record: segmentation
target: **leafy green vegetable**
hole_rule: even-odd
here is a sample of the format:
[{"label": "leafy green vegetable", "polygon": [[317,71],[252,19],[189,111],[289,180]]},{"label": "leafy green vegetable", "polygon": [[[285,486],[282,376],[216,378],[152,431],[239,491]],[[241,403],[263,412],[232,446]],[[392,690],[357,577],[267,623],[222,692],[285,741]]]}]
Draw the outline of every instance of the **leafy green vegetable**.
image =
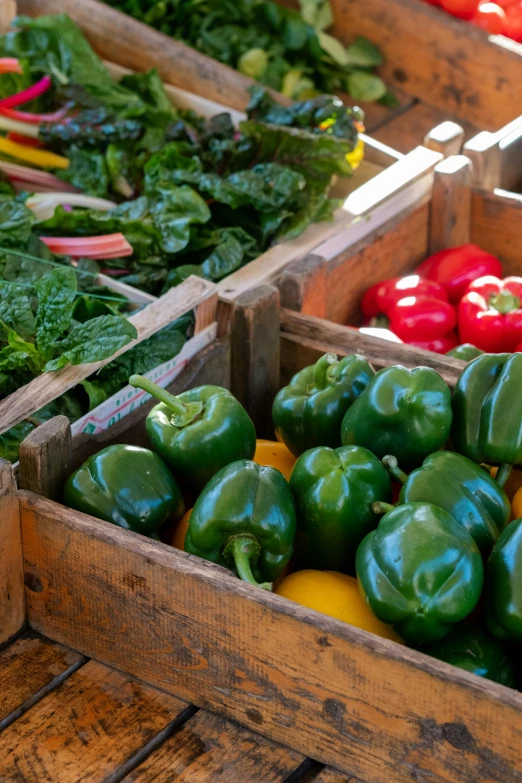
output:
[{"label": "leafy green vegetable", "polygon": [[[321,93],[334,93],[352,88],[351,77],[359,73],[371,75],[371,69],[379,65],[382,59],[376,47],[364,38],[358,38],[349,48],[325,32],[332,24],[333,16],[328,0],[300,0],[301,12],[265,0],[106,0],[109,4],[171,36],[185,42],[206,54],[297,100],[310,98]],[[381,80],[374,76],[380,83],[379,89],[376,82],[364,89],[358,81],[353,82],[355,93],[350,93],[355,100],[376,100],[385,94],[386,90]]]},{"label": "leafy green vegetable", "polygon": [[38,300],[38,308],[35,321],[36,333],[36,342],[39,350],[43,355],[50,350],[55,340],[63,335],[70,325],[74,309],[74,303],[77,290],[76,276],[72,269],[57,269],[41,278],[36,285]]},{"label": "leafy green vegetable", "polygon": [[119,316],[105,315],[72,327],[67,335],[59,344],[60,356],[48,362],[45,366],[45,372],[60,369],[70,363],[74,365],[99,361],[111,355],[137,337],[136,329],[130,322]]}]

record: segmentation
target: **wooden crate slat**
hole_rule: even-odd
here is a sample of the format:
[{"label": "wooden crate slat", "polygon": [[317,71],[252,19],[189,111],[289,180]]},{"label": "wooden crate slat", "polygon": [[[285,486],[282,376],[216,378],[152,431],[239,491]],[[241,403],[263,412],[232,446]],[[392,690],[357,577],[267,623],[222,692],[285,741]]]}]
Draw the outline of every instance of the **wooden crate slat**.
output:
[{"label": "wooden crate slat", "polygon": [[328,767],[325,767],[319,774],[319,775],[314,778],[313,783],[363,783],[365,782],[350,775],[339,772]]},{"label": "wooden crate slat", "polygon": [[281,311],[281,325],[283,337],[298,343],[308,344],[324,352],[328,350],[344,355],[355,353],[362,354],[377,368],[399,364],[408,367],[429,366],[436,370],[452,388],[467,363],[405,344],[399,344],[363,334],[356,329],[343,326],[289,310]]},{"label": "wooden crate slat", "polygon": [[26,700],[53,680],[63,674],[69,668],[83,659],[82,655],[68,648],[45,639],[26,635],[15,641],[0,652],[0,680],[2,688],[2,697],[0,701],[0,722],[4,720],[9,714],[21,707]]},{"label": "wooden crate slat", "polygon": [[86,779],[91,783],[101,783],[186,709],[187,705],[176,697],[159,691],[94,661],[90,661],[0,734],[0,780],[22,780],[26,783],[40,783],[44,780],[71,783]]},{"label": "wooden crate slat", "polygon": [[513,194],[502,191],[487,191],[474,189],[472,195],[471,234],[471,241],[500,258],[505,276],[522,274],[521,236],[522,214],[522,195]]},{"label": "wooden crate slat", "polygon": [[240,722],[266,736],[371,783],[382,783],[393,771],[394,783],[411,783],[412,772],[429,773],[430,783],[451,783],[467,779],[479,783],[519,783],[522,699],[520,694],[298,606],[241,582],[223,569],[28,493],[20,493],[25,566],[35,590],[28,590],[28,615],[31,626],[104,662],[143,678],[146,682]]},{"label": "wooden crate slat", "polygon": [[4,459],[0,459],[0,501],[2,505],[2,512],[0,516],[0,644],[5,642],[17,633],[25,622],[25,604],[21,539],[20,532],[20,521],[18,503],[15,493],[16,488],[11,464]]},{"label": "wooden crate slat", "polygon": [[[376,139],[384,142],[400,152],[407,152],[419,144],[423,144],[426,136],[434,128],[445,121],[451,121],[462,127],[463,138],[471,138],[478,130],[476,126],[448,111],[431,106],[427,103],[415,101],[410,108],[396,115],[372,132],[372,136]],[[446,154],[456,154],[461,151],[462,139],[459,146],[456,141],[449,151],[446,144],[438,148],[434,145],[427,145],[431,149]],[[426,100],[429,101],[429,95],[425,95]]]},{"label": "wooden crate slat", "polygon": [[386,81],[443,110],[464,118],[486,130],[496,130],[512,120],[522,104],[522,46],[509,41],[509,48],[498,45],[494,40],[488,40],[487,34],[469,23],[460,21],[441,11],[417,0],[370,0],[332,0],[335,22],[334,32],[345,41],[351,36],[364,35],[379,46],[384,56],[384,65],[379,70]]},{"label": "wooden crate slat", "polygon": [[168,739],[144,762],[123,779],[123,783],[216,783],[281,783],[303,762],[303,755],[282,747],[236,724],[205,711],[199,711],[174,735]]}]

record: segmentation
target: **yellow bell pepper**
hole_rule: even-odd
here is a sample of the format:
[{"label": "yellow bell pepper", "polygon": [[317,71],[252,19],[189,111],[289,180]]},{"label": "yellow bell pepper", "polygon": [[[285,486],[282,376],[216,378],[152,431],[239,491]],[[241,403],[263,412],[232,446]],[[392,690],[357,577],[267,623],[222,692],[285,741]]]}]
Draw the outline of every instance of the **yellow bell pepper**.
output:
[{"label": "yellow bell pepper", "polygon": [[518,519],[522,518],[522,486],[515,494],[512,501],[512,519]]},{"label": "yellow bell pepper", "polygon": [[402,644],[403,642],[393,629],[376,618],[366,601],[361,597],[357,581],[354,577],[332,571],[303,570],[291,574],[275,586],[274,592],[305,607],[318,611],[359,628]]},{"label": "yellow bell pepper", "polygon": [[41,168],[52,168],[65,169],[69,167],[69,159],[49,151],[39,149],[22,144],[0,137],[0,152],[17,159],[25,161]]},{"label": "yellow bell pepper", "polygon": [[294,455],[289,451],[285,445],[280,442],[265,440],[257,440],[254,461],[260,465],[272,467],[279,470],[288,481],[296,461]]}]

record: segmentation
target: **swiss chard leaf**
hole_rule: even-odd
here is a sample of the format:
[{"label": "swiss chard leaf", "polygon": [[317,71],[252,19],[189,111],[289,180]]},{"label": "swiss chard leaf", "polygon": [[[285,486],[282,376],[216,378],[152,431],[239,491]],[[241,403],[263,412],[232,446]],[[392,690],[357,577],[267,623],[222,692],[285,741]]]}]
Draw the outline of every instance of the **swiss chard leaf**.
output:
[{"label": "swiss chard leaf", "polygon": [[76,145],[72,145],[67,154],[70,161],[69,168],[56,171],[59,178],[90,195],[107,198],[110,179],[105,157],[100,151],[80,148]]},{"label": "swiss chard leaf", "polygon": [[55,345],[55,349],[60,351],[60,356],[48,362],[44,369],[50,371],[62,368],[70,363],[75,365],[103,360],[137,337],[137,332],[134,326],[128,321],[118,316],[106,315],[91,320],[83,324],[74,325],[65,338]]},{"label": "swiss chard leaf", "polygon": [[77,289],[77,280],[74,271],[68,267],[63,269],[55,269],[40,279],[36,285],[38,300],[38,307],[35,322],[37,347],[42,354],[46,354],[54,342],[67,331],[71,323],[74,308]]},{"label": "swiss chard leaf", "polygon": [[160,245],[162,251],[168,254],[174,254],[179,252],[187,246],[190,238],[190,225],[195,224],[204,224],[210,219],[211,213],[203,198],[192,188],[186,185],[179,187],[159,184],[156,189],[155,196],[150,209],[154,225],[161,235]]},{"label": "swiss chard leaf", "polygon": [[30,237],[32,227],[35,222],[34,214],[23,204],[17,201],[5,198],[0,200],[0,245],[10,247],[14,247],[25,246]]}]

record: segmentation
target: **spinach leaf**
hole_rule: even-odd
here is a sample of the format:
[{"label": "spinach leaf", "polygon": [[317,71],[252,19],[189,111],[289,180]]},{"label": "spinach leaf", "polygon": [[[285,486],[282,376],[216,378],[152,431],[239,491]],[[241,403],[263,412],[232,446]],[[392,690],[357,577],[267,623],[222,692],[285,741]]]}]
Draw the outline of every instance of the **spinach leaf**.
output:
[{"label": "spinach leaf", "polygon": [[211,213],[203,198],[192,188],[186,185],[179,187],[159,184],[156,189],[155,196],[150,208],[153,222],[160,235],[160,246],[162,251],[168,254],[174,254],[184,249],[188,244],[190,237],[190,225],[205,223],[210,219]]},{"label": "spinach leaf", "polygon": [[9,247],[25,245],[29,239],[32,227],[35,222],[34,214],[23,204],[15,200],[2,198],[0,201],[0,245]]},{"label": "spinach leaf", "polygon": [[46,355],[57,338],[64,334],[70,325],[74,308],[77,285],[76,275],[72,269],[65,268],[63,269],[55,269],[40,279],[36,285],[38,300],[38,307],[35,321],[37,346],[39,351]]},{"label": "spinach leaf", "polygon": [[26,289],[9,284],[0,281],[0,321],[11,328],[22,337],[29,337],[34,334],[35,326],[35,322],[30,300],[26,293]]},{"label": "spinach leaf", "polygon": [[137,337],[137,332],[134,326],[128,321],[118,316],[106,315],[91,320],[83,324],[74,325],[65,338],[54,346],[60,352],[60,356],[48,362],[45,367],[45,371],[61,369],[70,363],[74,365],[99,361],[109,356]]}]

